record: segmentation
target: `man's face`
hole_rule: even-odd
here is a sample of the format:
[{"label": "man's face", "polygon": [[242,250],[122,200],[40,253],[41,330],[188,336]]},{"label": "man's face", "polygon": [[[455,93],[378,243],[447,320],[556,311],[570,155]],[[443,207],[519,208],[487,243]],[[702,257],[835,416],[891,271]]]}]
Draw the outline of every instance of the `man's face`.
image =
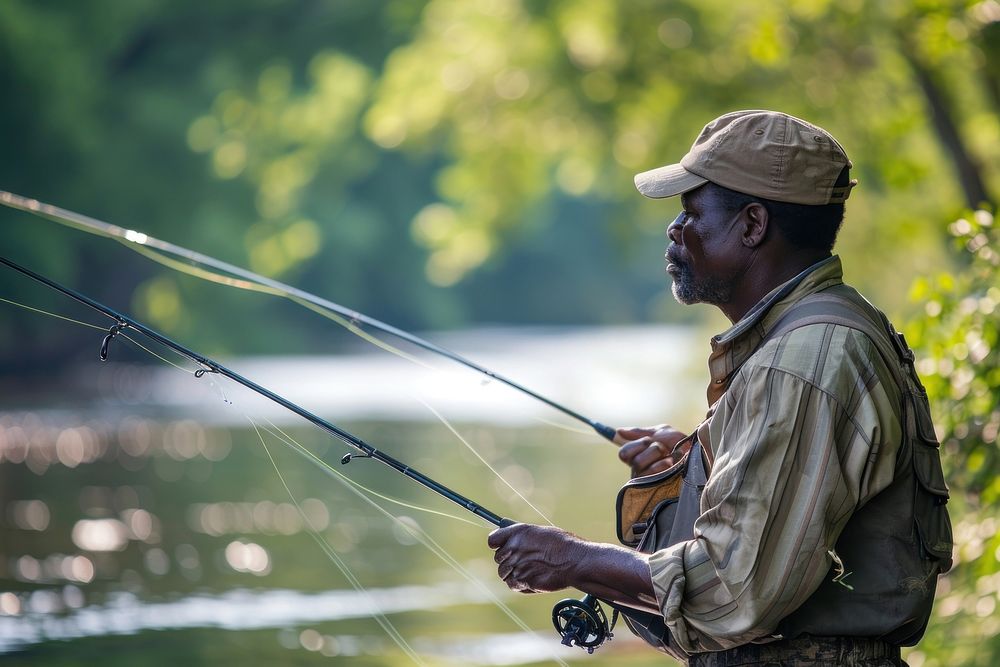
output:
[{"label": "man's face", "polygon": [[718,200],[716,191],[710,183],[681,196],[682,211],[666,230],[671,243],[666,250],[667,271],[673,279],[672,291],[676,299],[683,304],[703,303],[722,305],[730,302],[736,281],[747,267],[747,249],[741,242],[740,225],[736,224],[740,214],[725,209]]}]

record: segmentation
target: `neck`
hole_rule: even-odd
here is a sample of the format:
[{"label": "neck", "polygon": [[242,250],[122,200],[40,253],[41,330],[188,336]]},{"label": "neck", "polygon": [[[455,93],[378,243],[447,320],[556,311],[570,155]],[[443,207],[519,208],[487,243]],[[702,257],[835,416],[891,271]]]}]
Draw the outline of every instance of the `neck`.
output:
[{"label": "neck", "polygon": [[771,291],[816,263],[831,256],[830,252],[816,251],[794,251],[782,253],[770,253],[754,257],[740,279],[729,302],[718,306],[725,316],[734,324],[740,320]]}]

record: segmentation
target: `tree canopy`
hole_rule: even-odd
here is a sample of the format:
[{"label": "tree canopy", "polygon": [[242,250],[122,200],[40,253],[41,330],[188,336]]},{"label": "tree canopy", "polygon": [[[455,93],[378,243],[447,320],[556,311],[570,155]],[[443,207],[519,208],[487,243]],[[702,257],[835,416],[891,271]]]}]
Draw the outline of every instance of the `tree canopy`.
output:
[{"label": "tree canopy", "polygon": [[[665,295],[660,255],[670,204],[642,201],[631,186],[632,173],[679,159],[707,120],[736,108],[778,108],[826,126],[847,147],[859,179],[840,246],[851,278],[883,301],[895,302],[925,266],[951,265],[941,222],[990,200],[998,177],[996,2],[836,3],[819,0],[780,3],[674,2],[522,2],[511,0],[346,3],[333,2],[172,3],[152,1],[136,4],[100,2],[84,11],[72,2],[5,2],[0,39],[6,62],[8,156],[0,167],[5,188],[151,233],[304,286],[406,326],[437,328],[482,321],[557,323],[642,321],[691,317]],[[39,229],[40,224],[16,216],[8,226],[10,247],[86,287],[121,298],[168,331],[194,333],[223,348],[234,343],[198,314],[230,310],[236,319],[253,320],[235,303],[208,302],[203,289],[125,258],[110,289],[107,278],[84,269],[105,248],[81,248],[79,239]],[[246,351],[263,350],[264,335],[248,337]]]}]

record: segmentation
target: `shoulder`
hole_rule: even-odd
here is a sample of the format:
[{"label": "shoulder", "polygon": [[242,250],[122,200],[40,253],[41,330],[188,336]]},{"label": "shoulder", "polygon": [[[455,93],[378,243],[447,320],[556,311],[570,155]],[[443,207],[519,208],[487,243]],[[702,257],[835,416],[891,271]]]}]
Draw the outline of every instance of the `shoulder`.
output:
[{"label": "shoulder", "polygon": [[822,379],[830,374],[873,367],[881,360],[877,347],[867,334],[854,328],[835,323],[816,323],[797,328],[766,341],[747,361],[746,366],[772,368],[795,374],[814,384],[822,384]]},{"label": "shoulder", "polygon": [[834,323],[816,323],[797,328],[766,341],[742,366],[739,373],[743,378],[764,373],[787,374],[819,389],[838,400],[848,401],[862,388],[871,389],[873,384],[892,378],[874,342],[864,333],[854,328]]}]

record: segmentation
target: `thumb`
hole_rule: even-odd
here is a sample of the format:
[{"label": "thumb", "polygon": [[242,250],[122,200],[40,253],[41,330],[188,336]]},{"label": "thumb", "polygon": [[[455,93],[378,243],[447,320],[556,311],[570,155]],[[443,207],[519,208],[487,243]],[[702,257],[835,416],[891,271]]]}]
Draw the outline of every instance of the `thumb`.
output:
[{"label": "thumb", "polygon": [[616,431],[615,443],[620,444],[648,436],[652,436],[655,432],[655,429],[650,427],[640,427],[631,426],[618,428]]}]

